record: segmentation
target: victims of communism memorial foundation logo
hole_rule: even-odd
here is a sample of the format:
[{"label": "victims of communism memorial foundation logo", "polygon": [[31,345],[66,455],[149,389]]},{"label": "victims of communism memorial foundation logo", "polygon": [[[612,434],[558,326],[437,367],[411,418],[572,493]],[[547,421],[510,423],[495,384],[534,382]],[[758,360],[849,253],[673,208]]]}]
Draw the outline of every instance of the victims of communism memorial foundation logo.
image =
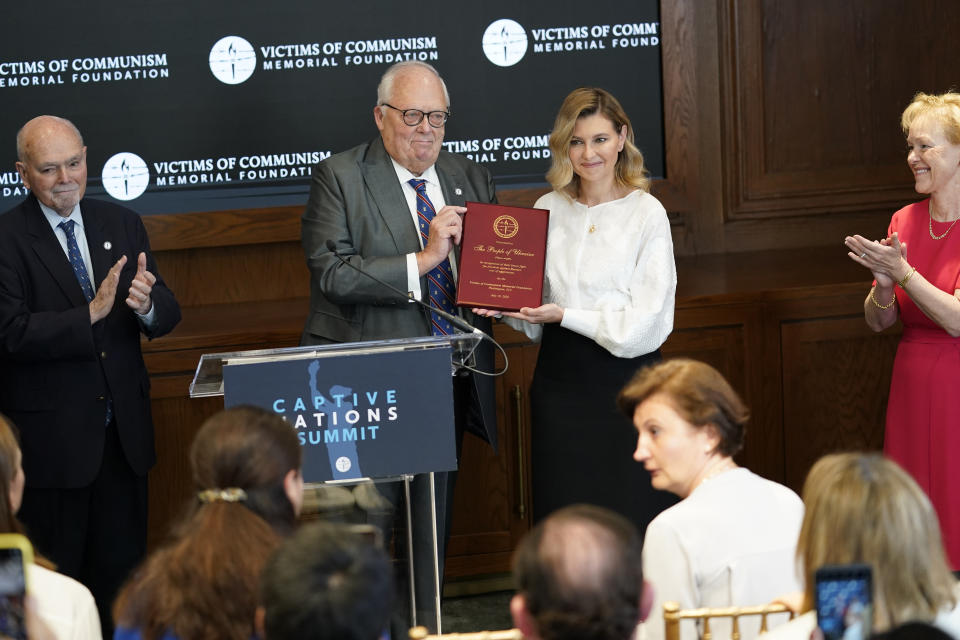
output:
[{"label": "victims of communism memorial foundation logo", "polygon": [[210,50],[209,63],[211,71],[216,78],[225,84],[240,84],[247,80],[254,72],[257,62],[256,52],[250,42],[240,36],[226,36],[217,41]]},{"label": "victims of communism memorial foundation logo", "polygon": [[513,217],[509,215],[501,215],[494,220],[493,227],[495,234],[501,238],[507,239],[511,238],[517,234],[519,229],[518,221]]},{"label": "victims of communism memorial foundation logo", "polygon": [[492,22],[485,30],[482,41],[482,48],[489,61],[496,65],[505,67],[514,65],[524,57],[528,44],[527,35],[523,27],[514,20],[504,18]]},{"label": "victims of communism memorial foundation logo", "polygon": [[142,158],[135,154],[127,152],[122,152],[114,155],[107,160],[102,170],[101,179],[105,191],[115,199],[125,201],[133,200],[143,194],[149,184],[150,179],[148,166]]}]

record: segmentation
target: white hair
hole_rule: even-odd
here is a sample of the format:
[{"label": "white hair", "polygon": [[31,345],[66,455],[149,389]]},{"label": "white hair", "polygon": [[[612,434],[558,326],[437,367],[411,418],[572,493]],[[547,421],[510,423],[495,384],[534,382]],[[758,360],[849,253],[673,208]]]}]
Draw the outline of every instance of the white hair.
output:
[{"label": "white hair", "polygon": [[386,70],[381,79],[377,89],[377,105],[383,105],[391,100],[393,85],[396,76],[401,73],[408,70],[418,68],[429,71],[440,81],[442,88],[447,110],[450,106],[450,97],[445,83],[436,68],[425,62],[413,60],[397,62]]}]

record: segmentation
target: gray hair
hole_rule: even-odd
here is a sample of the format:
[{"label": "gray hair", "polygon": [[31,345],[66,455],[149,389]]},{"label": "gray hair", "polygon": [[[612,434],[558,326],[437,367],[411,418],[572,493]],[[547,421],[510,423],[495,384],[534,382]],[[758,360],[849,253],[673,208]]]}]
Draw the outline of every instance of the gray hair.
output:
[{"label": "gray hair", "polygon": [[393,83],[396,76],[405,71],[417,68],[431,72],[440,81],[442,88],[447,110],[450,106],[450,97],[445,83],[436,68],[425,62],[413,60],[407,60],[393,64],[383,75],[377,89],[377,106],[382,105],[390,100],[393,89]]},{"label": "gray hair", "polygon": [[82,147],[83,145],[83,138],[78,128],[70,121],[62,117],[46,115],[42,115],[32,119],[22,126],[16,135],[17,154],[19,162],[25,162],[27,157],[25,132],[30,125],[42,119],[47,120],[51,120],[64,126],[71,130],[76,136]]}]

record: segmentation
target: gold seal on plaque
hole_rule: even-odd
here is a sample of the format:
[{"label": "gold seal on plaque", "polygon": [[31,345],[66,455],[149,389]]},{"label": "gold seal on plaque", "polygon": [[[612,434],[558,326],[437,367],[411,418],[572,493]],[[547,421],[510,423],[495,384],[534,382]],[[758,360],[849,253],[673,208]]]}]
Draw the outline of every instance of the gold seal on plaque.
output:
[{"label": "gold seal on plaque", "polygon": [[509,215],[501,215],[494,220],[493,225],[493,229],[497,236],[506,239],[511,238],[517,234],[519,230],[519,225],[517,220],[513,217]]}]

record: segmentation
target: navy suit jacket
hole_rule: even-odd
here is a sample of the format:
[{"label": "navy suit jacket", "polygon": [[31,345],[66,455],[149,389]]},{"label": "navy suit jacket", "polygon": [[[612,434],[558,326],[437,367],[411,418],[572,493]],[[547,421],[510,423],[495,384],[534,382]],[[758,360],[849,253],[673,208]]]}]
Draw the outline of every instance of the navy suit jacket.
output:
[{"label": "navy suit jacket", "polygon": [[[0,408],[20,429],[27,486],[38,488],[75,488],[90,485],[100,468],[104,446],[106,398],[110,396],[124,456],[137,474],[144,475],[156,462],[149,392],[150,385],[140,348],[141,331],[151,338],[168,333],[180,319],[179,306],[157,271],[144,225],[135,212],[113,203],[83,199],[80,205],[93,270],[92,283],[95,291],[111,267],[123,254],[128,259],[121,273],[114,305],[107,317],[91,326],[88,305],[70,263],[32,193],[19,205],[0,216]],[[148,270],[158,277],[152,291],[156,322],[148,332],[124,301],[137,268],[137,255],[146,251]]]}]

